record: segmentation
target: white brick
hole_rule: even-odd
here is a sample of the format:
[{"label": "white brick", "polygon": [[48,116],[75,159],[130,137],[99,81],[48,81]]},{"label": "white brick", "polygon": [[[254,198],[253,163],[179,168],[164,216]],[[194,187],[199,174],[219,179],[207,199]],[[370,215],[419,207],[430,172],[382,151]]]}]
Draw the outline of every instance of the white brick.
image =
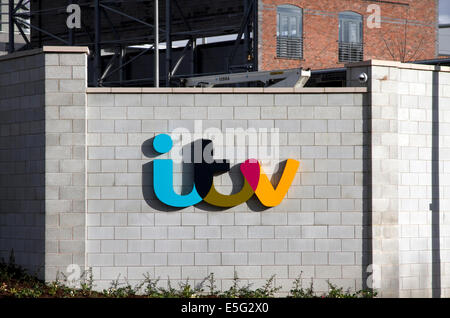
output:
[{"label": "white brick", "polygon": [[114,131],[118,133],[130,133],[141,132],[142,126],[143,126],[141,120],[115,120],[114,123],[115,127]]},{"label": "white brick", "polygon": [[154,225],[154,214],[152,213],[127,213],[128,221],[128,225],[131,226],[147,226]]},{"label": "white brick", "polygon": [[225,265],[244,265],[248,264],[248,254],[246,253],[222,253],[222,264]]},{"label": "white brick", "polygon": [[181,213],[176,212],[172,212],[170,213],[156,213],[155,216],[155,225],[181,225]]},{"label": "white brick", "polygon": [[168,96],[168,105],[173,106],[194,106],[194,95],[192,94],[171,94],[169,95]]},{"label": "white brick", "polygon": [[182,213],[182,224],[183,226],[194,225],[206,225],[208,222],[208,215],[205,213]]},{"label": "white brick", "polygon": [[102,213],[101,216],[101,222],[102,226],[122,226],[127,224],[127,215],[124,213]]},{"label": "white brick", "polygon": [[168,228],[166,227],[142,227],[142,239],[167,239],[168,237]]},{"label": "white brick", "polygon": [[280,265],[298,265],[302,264],[302,254],[300,253],[291,252],[287,253],[281,253],[283,252],[279,253],[275,253],[275,264]]},{"label": "white brick", "polygon": [[126,108],[127,114],[127,118],[130,119],[153,119],[154,117],[154,108],[152,107],[128,107]]},{"label": "white brick", "polygon": [[135,279],[140,280],[144,279],[144,277],[154,277],[154,267],[128,267],[128,274],[127,278],[131,280]]},{"label": "white brick", "polygon": [[168,265],[180,265],[185,266],[194,265],[194,253],[169,253],[168,256]]},{"label": "white brick", "polygon": [[271,252],[267,252],[263,253],[259,252],[260,253],[249,253],[248,257],[248,261],[249,265],[274,265],[275,263],[275,253]]},{"label": "white brick", "polygon": [[114,121],[112,120],[89,120],[88,123],[88,132],[95,133],[95,132],[104,133],[110,133],[114,132]]},{"label": "white brick", "polygon": [[101,243],[101,252],[104,253],[126,253],[127,251],[127,241],[125,240],[102,240]]},{"label": "white brick", "polygon": [[[141,261],[142,265],[159,266],[163,266],[167,265],[167,253],[142,253],[141,257]],[[155,277],[159,277],[157,276],[156,275],[156,271],[155,273]]]},{"label": "white brick", "polygon": [[155,243],[155,252],[181,252],[181,240],[156,240]]},{"label": "white brick", "polygon": [[249,226],[248,229],[248,238],[274,238],[274,227],[272,226]]},{"label": "white brick", "polygon": [[182,252],[207,252],[208,248],[208,241],[206,240],[201,240],[195,239],[193,240],[183,240],[182,243]]},{"label": "white brick", "polygon": [[171,266],[169,267],[155,267],[155,277],[161,278],[162,279],[166,279],[170,278],[173,284],[174,280],[181,279],[181,267],[179,266]]},{"label": "white brick", "polygon": [[341,241],[337,239],[318,239],[316,240],[315,241],[315,250],[319,252],[341,251]]},{"label": "white brick", "polygon": [[270,94],[248,94],[248,106],[269,106],[274,105],[274,95]]},{"label": "white brick", "polygon": [[288,245],[287,240],[285,239],[263,239],[261,243],[262,243],[262,252],[266,252],[287,251]]},{"label": "white brick", "polygon": [[91,213],[99,212],[101,213],[114,212],[114,201],[110,200],[89,200],[88,203],[88,212]]},{"label": "white brick", "polygon": [[201,280],[208,276],[207,267],[205,266],[200,267],[196,266],[183,266],[182,269],[182,278],[185,279],[197,279]]},{"label": "white brick", "polygon": [[223,239],[221,240],[209,240],[208,243],[208,251],[211,252],[233,252],[234,250],[234,240],[228,239]]},{"label": "white brick", "polygon": [[304,225],[313,224],[314,222],[314,215],[313,213],[309,213],[303,212],[305,213],[289,213],[288,216],[288,224],[291,225]]},{"label": "white brick", "polygon": [[102,187],[101,190],[101,198],[104,199],[125,199],[127,196],[127,189],[124,187]]},{"label": "white brick", "polygon": [[278,106],[299,106],[300,104],[300,96],[302,95],[296,94],[278,94],[276,95],[275,96],[275,105]]},{"label": "white brick", "polygon": [[209,107],[208,110],[208,119],[233,119],[233,114],[234,112],[233,107]]},{"label": "white brick", "polygon": [[342,270],[341,266],[317,266],[316,269],[316,277],[319,278],[341,278],[342,274]]},{"label": "white brick", "polygon": [[328,253],[324,252],[303,252],[302,255],[302,265],[313,265],[328,264]]},{"label": "white brick", "polygon": [[289,239],[288,242],[288,247],[289,251],[297,252],[314,251],[314,245],[315,247],[314,240],[312,239]]},{"label": "white brick", "polygon": [[261,225],[261,215],[262,214],[253,212],[254,213],[236,213],[234,217],[235,217],[235,221],[236,225]]},{"label": "white brick", "polygon": [[142,151],[140,147],[116,147],[115,149],[115,153],[116,159],[141,159],[142,155]]},{"label": "white brick", "polygon": [[223,226],[222,229],[222,238],[235,238],[239,239],[246,238],[247,236],[247,227],[245,226]]},{"label": "white brick", "polygon": [[327,226],[303,226],[302,229],[302,238],[327,238]]},{"label": "white brick", "polygon": [[304,132],[310,132],[314,133],[323,132],[327,132],[328,127],[327,120],[302,120],[301,123],[301,131]]},{"label": "white brick", "polygon": [[212,212],[208,213],[208,224],[211,225],[233,225],[234,223],[234,213],[220,212]]},{"label": "white brick", "polygon": [[328,234],[330,238],[354,238],[354,227],[352,226],[329,226],[328,229]]},{"label": "white brick", "polygon": [[235,240],[235,251],[238,252],[252,252],[261,251],[261,240],[257,239],[248,239],[244,240]]},{"label": "white brick", "polygon": [[115,234],[114,238],[117,239],[140,239],[141,237],[141,232],[139,227],[116,227],[115,230]]},{"label": "white brick", "polygon": [[181,227],[169,227],[168,230],[168,238],[171,239],[194,239],[194,227],[183,226]]},{"label": "white brick", "polygon": [[195,265],[221,265],[221,254],[219,253],[195,253]]},{"label": "white brick", "polygon": [[275,226],[275,237],[278,238],[300,238],[301,236],[301,227],[299,226]]},{"label": "white brick", "polygon": [[280,213],[266,212],[261,214],[261,224],[264,225],[286,225],[287,223],[287,213]]},{"label": "white brick", "polygon": [[235,270],[234,266],[208,266],[208,273],[214,273],[214,277],[217,279],[232,279],[234,276]]},{"label": "white brick", "polygon": [[135,253],[150,253],[154,252],[154,241],[152,240],[129,240],[127,241],[126,241],[128,245],[127,250],[128,248],[128,252]]},{"label": "white brick", "polygon": [[115,106],[128,106],[126,107],[133,106],[140,106],[141,104],[141,95],[139,94],[116,94],[114,95],[115,99]]},{"label": "white brick", "polygon": [[142,97],[142,105],[145,106],[167,106],[168,104],[168,95],[166,94],[143,94]]},{"label": "white brick", "polygon": [[181,111],[180,107],[155,107],[154,110],[154,114],[155,118],[162,120],[167,119],[181,119]]},{"label": "white brick", "polygon": [[113,262],[114,257],[113,254],[88,254],[88,266],[113,266],[114,264],[114,260]]},{"label": "white brick", "polygon": [[217,238],[215,239],[221,238],[221,228],[218,226],[199,226],[195,227],[195,238],[204,239],[212,239]]},{"label": "white brick", "polygon": [[354,253],[350,252],[339,252],[335,253],[330,253],[329,258],[329,263],[332,265],[351,265],[355,264],[355,258]]}]

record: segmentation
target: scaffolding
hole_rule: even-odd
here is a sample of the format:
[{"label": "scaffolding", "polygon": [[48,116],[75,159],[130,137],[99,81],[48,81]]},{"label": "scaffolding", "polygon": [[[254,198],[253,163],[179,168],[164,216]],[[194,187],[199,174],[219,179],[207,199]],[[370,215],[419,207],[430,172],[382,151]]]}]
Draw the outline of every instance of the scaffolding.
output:
[{"label": "scaffolding", "polygon": [[[89,86],[127,86],[131,85],[156,86],[162,84],[167,87],[175,85],[183,78],[199,75],[196,71],[195,58],[187,58],[188,54],[196,55],[198,39],[227,35],[236,35],[227,57],[225,71],[229,73],[246,71],[256,71],[258,67],[258,0],[218,0],[214,1],[198,0],[95,0],[91,1],[63,0],[46,1],[42,0],[9,0],[8,20],[9,26],[9,53],[49,45],[76,46],[88,46],[91,52],[89,64],[90,74]],[[150,69],[146,78],[126,78],[124,71],[139,59],[152,53],[154,59],[148,63]],[[65,24],[68,17],[67,6],[77,4],[81,10],[81,27],[77,29],[70,28]],[[26,44],[19,49],[15,48],[14,25],[23,38]],[[173,45],[174,41],[185,44],[176,60]],[[180,66],[191,62],[191,73],[179,74]],[[244,46],[245,58],[240,60],[235,53]],[[27,29],[31,31],[31,37],[26,33]],[[160,58],[160,52],[164,53],[164,58]],[[164,77],[159,78],[160,69]]]}]

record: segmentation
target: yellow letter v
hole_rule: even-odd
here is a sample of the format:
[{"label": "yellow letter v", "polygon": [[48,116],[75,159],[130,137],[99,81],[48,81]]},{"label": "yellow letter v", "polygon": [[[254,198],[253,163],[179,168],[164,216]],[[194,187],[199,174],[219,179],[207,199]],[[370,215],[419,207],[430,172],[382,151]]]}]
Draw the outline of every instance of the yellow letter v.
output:
[{"label": "yellow letter v", "polygon": [[293,181],[297,171],[300,164],[298,161],[292,159],[288,159],[285,166],[283,173],[276,189],[274,189],[270,181],[267,176],[263,171],[261,167],[260,172],[260,177],[258,185],[255,193],[263,205],[267,207],[273,207],[279,205],[285,196]]}]

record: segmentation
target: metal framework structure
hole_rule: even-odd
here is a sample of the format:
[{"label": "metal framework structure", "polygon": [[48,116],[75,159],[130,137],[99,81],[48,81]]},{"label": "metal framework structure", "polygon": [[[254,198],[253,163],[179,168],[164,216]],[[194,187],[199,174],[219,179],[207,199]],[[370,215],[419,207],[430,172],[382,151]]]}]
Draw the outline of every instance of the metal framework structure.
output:
[{"label": "metal framework structure", "polygon": [[[218,0],[214,1],[198,0],[94,0],[88,1],[78,0],[9,0],[9,53],[16,51],[14,40],[15,27],[25,40],[26,45],[19,50],[24,50],[47,45],[88,46],[91,52],[90,71],[90,86],[114,86],[147,85],[159,86],[160,82],[166,86],[175,85],[182,78],[197,75],[195,65],[191,65],[192,72],[188,74],[179,74],[180,65],[186,63],[195,64],[195,59],[187,58],[188,54],[197,54],[197,39],[214,36],[238,34],[227,59],[226,72],[254,71],[258,69],[257,61],[258,35],[258,0]],[[125,71],[133,62],[153,52],[154,61],[149,61],[149,65],[154,63],[146,78],[126,78]],[[68,16],[67,7],[71,4],[78,4],[81,9],[81,29],[71,29],[67,27],[66,22]],[[174,60],[173,41],[185,41],[185,45],[179,57]],[[246,53],[245,62],[236,58],[237,49],[243,45]],[[160,42],[165,44],[165,60],[160,66]],[[164,79],[159,79],[159,68],[164,70]],[[31,29],[31,38],[25,34],[25,28]],[[118,76],[118,80],[113,80],[111,75]],[[108,55],[109,60],[104,58]]]}]

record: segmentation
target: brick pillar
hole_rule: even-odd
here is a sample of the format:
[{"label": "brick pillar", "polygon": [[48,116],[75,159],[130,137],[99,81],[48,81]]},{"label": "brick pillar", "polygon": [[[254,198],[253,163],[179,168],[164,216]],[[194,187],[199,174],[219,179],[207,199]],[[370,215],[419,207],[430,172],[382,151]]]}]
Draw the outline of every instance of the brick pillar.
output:
[{"label": "brick pillar", "polygon": [[78,265],[82,272],[85,268],[85,261],[86,175],[86,116],[87,56],[85,48],[58,48],[44,48],[45,56],[45,117],[46,121],[45,130],[46,143],[45,158],[45,204],[46,216],[45,220],[46,234],[45,269],[45,280],[50,281],[55,280],[59,272],[68,275],[67,268],[70,264]]},{"label": "brick pillar", "polygon": [[[370,65],[370,62],[351,64],[347,73],[347,86],[365,86],[369,88],[370,122],[369,139],[370,149],[369,162],[371,174],[370,181],[371,186],[370,191],[371,203],[369,221],[371,229],[366,235],[371,235],[370,254],[372,266],[368,269],[372,274],[369,284],[378,291],[381,297],[399,297],[399,219],[398,180],[399,176],[398,155],[398,104],[397,83],[398,69],[394,67]],[[368,83],[359,82],[359,76],[362,72],[368,75]]]}]

